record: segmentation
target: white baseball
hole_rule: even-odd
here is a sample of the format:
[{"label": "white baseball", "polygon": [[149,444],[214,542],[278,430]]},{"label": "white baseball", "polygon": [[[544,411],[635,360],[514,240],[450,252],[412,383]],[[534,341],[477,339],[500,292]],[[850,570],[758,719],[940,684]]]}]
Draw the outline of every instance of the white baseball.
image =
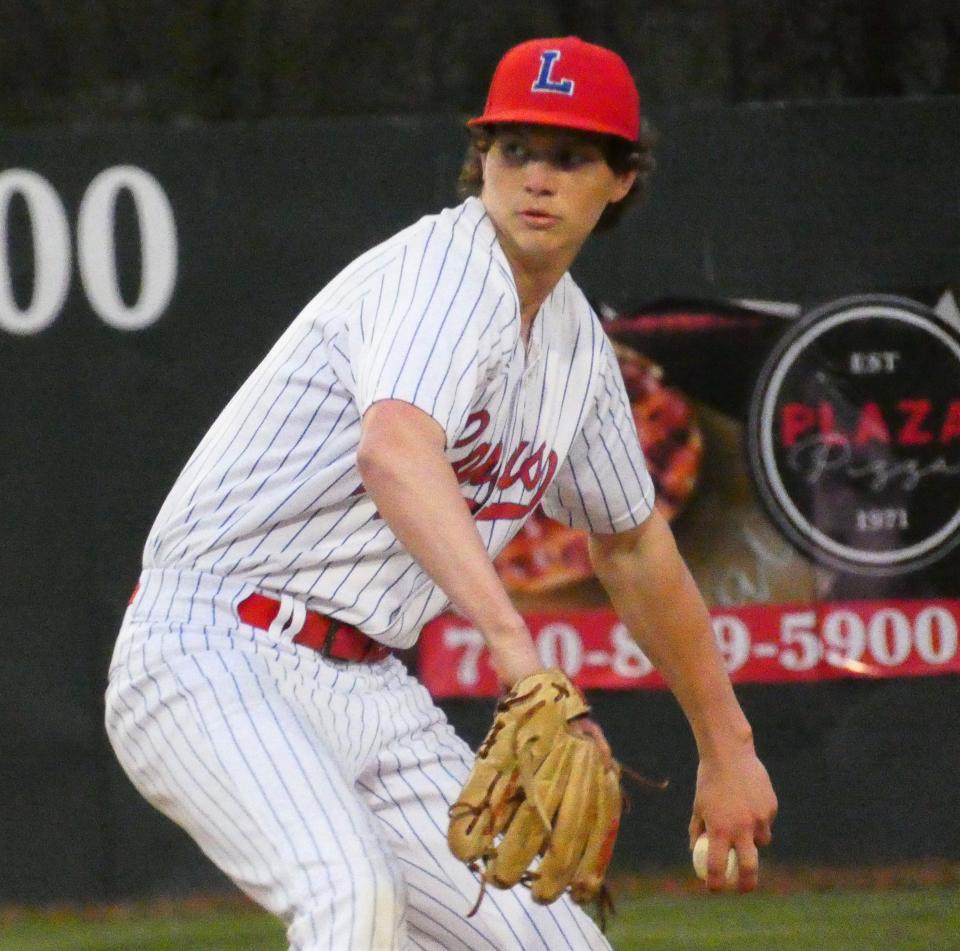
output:
[{"label": "white baseball", "polygon": [[[692,857],[693,865],[696,874],[702,880],[706,880],[708,873],[707,865],[709,842],[708,836],[704,833],[699,836],[694,846]],[[737,852],[731,847],[728,853],[725,874],[726,882],[731,885],[737,883],[739,870]]]}]

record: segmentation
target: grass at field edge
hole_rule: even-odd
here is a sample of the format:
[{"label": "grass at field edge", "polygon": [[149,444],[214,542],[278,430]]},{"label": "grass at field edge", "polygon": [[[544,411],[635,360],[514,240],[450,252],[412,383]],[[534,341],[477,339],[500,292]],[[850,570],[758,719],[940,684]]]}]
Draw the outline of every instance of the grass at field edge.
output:
[{"label": "grass at field edge", "polygon": [[[758,893],[775,894],[813,893],[848,890],[865,891],[883,891],[960,885],[960,862],[942,859],[919,862],[842,867],[782,865],[762,860]],[[616,893],[632,896],[644,894],[702,894],[706,889],[686,868],[671,874],[660,871],[642,873],[618,871],[610,876],[611,887]]]},{"label": "grass at field edge", "polygon": [[[808,951],[958,951],[960,944],[960,870],[954,865],[937,869],[861,870],[857,873],[816,870],[803,875],[766,875],[768,887],[750,896],[708,895],[699,884],[690,885],[689,876],[617,876],[617,913],[610,921],[607,936],[616,951]],[[282,924],[239,895],[209,895],[96,905],[63,904],[0,910],[0,951],[279,951],[286,947]]]},{"label": "grass at field edge", "polygon": [[[924,862],[857,867],[791,866],[763,863],[757,894],[780,895],[842,891],[861,891],[874,892],[960,886],[960,862],[945,860],[932,860]],[[47,920],[123,921],[149,915],[200,915],[219,912],[259,912],[258,906],[238,892],[231,890],[180,896],[167,895],[112,902],[58,902],[0,906],[0,925],[41,917]],[[703,895],[705,888],[686,868],[673,872],[656,871],[636,872],[616,871],[609,876],[609,884],[615,900],[655,896]]]}]

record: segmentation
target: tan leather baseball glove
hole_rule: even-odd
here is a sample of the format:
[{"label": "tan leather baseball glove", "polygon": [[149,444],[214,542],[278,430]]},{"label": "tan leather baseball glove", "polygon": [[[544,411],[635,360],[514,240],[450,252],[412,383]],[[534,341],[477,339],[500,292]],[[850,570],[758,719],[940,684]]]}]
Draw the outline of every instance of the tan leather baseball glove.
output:
[{"label": "tan leather baseball glove", "polygon": [[525,677],[499,702],[492,728],[478,750],[473,771],[449,814],[448,842],[454,855],[480,874],[483,892],[487,884],[506,889],[522,882],[530,887],[534,900],[547,905],[569,889],[573,900],[581,904],[596,901],[603,918],[609,901],[603,882],[620,824],[621,806],[620,769],[598,727],[586,718],[590,709],[580,692],[562,671],[553,670]]}]

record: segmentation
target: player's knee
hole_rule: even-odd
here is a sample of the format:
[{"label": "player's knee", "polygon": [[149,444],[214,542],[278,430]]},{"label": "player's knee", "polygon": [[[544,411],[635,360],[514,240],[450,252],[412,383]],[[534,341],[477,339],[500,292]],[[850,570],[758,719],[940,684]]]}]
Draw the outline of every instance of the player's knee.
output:
[{"label": "player's knee", "polygon": [[287,933],[291,948],[297,951],[327,951],[332,948],[356,949],[360,951],[394,951],[405,947],[407,894],[406,882],[393,863],[371,863],[367,857],[343,868],[351,875],[330,874],[296,904],[296,908],[287,916],[289,924]]}]

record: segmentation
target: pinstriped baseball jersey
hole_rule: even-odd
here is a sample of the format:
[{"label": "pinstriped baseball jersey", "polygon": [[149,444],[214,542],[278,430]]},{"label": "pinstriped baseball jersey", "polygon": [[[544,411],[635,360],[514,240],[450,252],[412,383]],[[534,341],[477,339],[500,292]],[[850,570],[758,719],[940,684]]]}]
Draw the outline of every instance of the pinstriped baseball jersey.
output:
[{"label": "pinstriped baseball jersey", "polygon": [[512,273],[481,201],[472,197],[459,206],[425,218],[362,255],[328,284],[302,311],[216,421],[187,464],[160,511],[145,547],[145,566],[233,577],[267,591],[284,592],[397,648],[413,645],[423,624],[446,608],[448,599],[401,546],[365,492],[355,464],[361,416],[375,401],[390,398],[412,403],[435,418],[447,434],[446,451],[489,554],[499,553],[539,502],[553,518],[598,532],[620,531],[640,524],[652,510],[653,494],[615,356],[585,296],[567,273],[542,306],[525,347],[520,335],[519,303]]}]

